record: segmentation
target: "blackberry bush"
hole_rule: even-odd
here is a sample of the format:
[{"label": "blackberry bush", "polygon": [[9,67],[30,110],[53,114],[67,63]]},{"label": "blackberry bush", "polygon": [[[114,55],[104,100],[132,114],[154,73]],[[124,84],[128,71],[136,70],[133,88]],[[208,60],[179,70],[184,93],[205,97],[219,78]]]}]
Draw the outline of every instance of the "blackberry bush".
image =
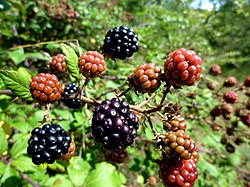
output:
[{"label": "blackberry bush", "polygon": [[128,57],[131,57],[134,53],[138,51],[139,47],[138,41],[138,37],[133,30],[125,26],[120,26],[112,29],[108,31],[106,35],[104,40],[104,44],[101,49],[103,54],[112,58],[113,59],[119,59],[123,60]]},{"label": "blackberry bush", "polygon": [[68,153],[70,146],[72,138],[67,133],[60,125],[56,124],[45,124],[41,128],[37,127],[32,130],[30,140],[29,138],[27,152],[32,158],[32,162],[37,165],[39,165],[46,162],[46,163],[51,164],[55,162],[55,160]]},{"label": "blackberry bush", "polygon": [[110,150],[115,150],[124,149],[128,146],[132,144],[137,135],[137,131],[139,127],[138,120],[137,116],[131,111],[127,102],[125,101],[120,101],[117,97],[112,99],[103,101],[100,106],[95,107],[93,114],[92,124],[91,127],[92,133],[95,138],[99,143],[103,144],[104,148]]},{"label": "blackberry bush", "polygon": [[53,103],[61,99],[62,87],[61,83],[59,82],[57,77],[53,74],[51,74],[39,73],[38,76],[35,76],[33,77],[31,82],[30,83],[30,91],[34,99],[41,104]]}]

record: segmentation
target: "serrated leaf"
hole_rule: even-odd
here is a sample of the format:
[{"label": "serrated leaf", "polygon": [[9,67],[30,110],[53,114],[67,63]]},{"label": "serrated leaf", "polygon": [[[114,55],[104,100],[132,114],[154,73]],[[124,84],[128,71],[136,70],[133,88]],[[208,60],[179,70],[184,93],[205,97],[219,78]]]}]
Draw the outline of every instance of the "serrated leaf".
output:
[{"label": "serrated leaf", "polygon": [[85,161],[79,157],[74,157],[70,160],[70,164],[67,168],[67,169],[69,176],[70,179],[75,186],[81,186],[83,183],[90,169],[90,166],[87,161]]},{"label": "serrated leaf", "polygon": [[29,85],[31,80],[30,81],[30,77],[28,77],[24,74],[17,71],[9,70],[0,70],[0,76],[3,81],[8,88],[17,96],[23,99],[30,100],[32,100],[32,97],[31,97]]},{"label": "serrated leaf", "polygon": [[22,48],[21,48],[11,51],[8,52],[9,57],[11,58],[15,65],[18,65],[26,59],[25,55],[24,54],[24,49]]},{"label": "serrated leaf", "polygon": [[122,184],[122,179],[121,181],[117,172],[116,173],[116,169],[113,165],[103,162],[104,163],[99,163],[97,164],[95,169],[91,171],[87,177],[86,178],[83,185],[85,187],[90,187],[88,186],[95,187],[101,187],[105,186],[114,187],[120,187]]},{"label": "serrated leaf", "polygon": [[0,128],[0,140],[1,144],[0,149],[0,155],[1,155],[7,150],[8,146],[8,142],[6,138],[5,134],[2,128]]},{"label": "serrated leaf", "polygon": [[26,135],[21,134],[17,134],[21,136],[16,136],[17,138],[17,140],[11,148],[10,150],[10,154],[12,158],[16,158],[22,154],[26,153],[27,148],[28,146],[28,142],[27,144],[29,137],[30,139],[30,135],[26,134]]},{"label": "serrated leaf", "polygon": [[20,156],[20,157],[12,161],[11,164],[16,167],[21,171],[23,172],[30,171],[35,171],[33,172],[37,171],[37,166],[32,163],[32,159],[26,156]]},{"label": "serrated leaf", "polygon": [[61,46],[63,54],[66,56],[66,63],[69,74],[73,77],[77,79],[78,79],[80,75],[79,71],[78,62],[78,57],[74,50],[69,46],[63,43],[60,44]]}]

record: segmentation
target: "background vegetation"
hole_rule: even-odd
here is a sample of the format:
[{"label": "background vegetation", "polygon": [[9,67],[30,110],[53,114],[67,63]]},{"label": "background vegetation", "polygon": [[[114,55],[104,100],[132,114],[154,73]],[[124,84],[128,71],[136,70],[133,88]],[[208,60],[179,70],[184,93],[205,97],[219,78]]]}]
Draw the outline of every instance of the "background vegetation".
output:
[{"label": "background vegetation", "polygon": [[[232,120],[218,120],[220,130],[212,128],[209,115],[212,108],[218,104],[219,100],[214,99],[213,94],[206,86],[208,80],[221,84],[226,76],[233,75],[241,82],[250,74],[250,5],[249,1],[239,0],[214,1],[214,8],[210,11],[191,7],[192,0],[167,0],[163,1],[153,0],[134,0],[126,1],[118,0],[84,1],[68,0],[30,1],[0,0],[0,69],[14,70],[33,76],[41,72],[48,72],[49,57],[61,52],[60,46],[58,41],[77,40],[82,51],[93,50],[99,50],[107,31],[117,26],[126,25],[133,28],[139,37],[140,49],[132,58],[125,61],[115,61],[107,60],[107,69],[103,78],[97,78],[89,83],[87,93],[90,98],[98,98],[105,99],[114,97],[114,93],[106,92],[115,89],[123,92],[126,88],[126,79],[139,64],[147,62],[152,62],[162,67],[168,53],[182,47],[194,50],[203,60],[203,70],[201,79],[196,86],[175,90],[167,98],[170,102],[178,103],[183,107],[182,115],[186,117],[188,125],[188,132],[197,142],[201,159],[198,164],[199,176],[195,186],[249,186],[250,177],[249,150],[249,128],[240,122],[236,133],[228,135],[226,130],[237,117],[232,116]],[[5,187],[14,186],[140,186],[153,186],[152,180],[156,179],[156,186],[162,186],[158,174],[158,165],[153,161],[160,158],[159,151],[152,140],[153,134],[146,121],[140,128],[140,136],[133,147],[129,148],[129,157],[124,164],[113,166],[104,162],[100,147],[93,139],[90,132],[88,115],[92,116],[91,107],[87,110],[73,110],[65,108],[61,103],[55,104],[51,110],[52,118],[59,123],[74,136],[77,148],[77,155],[68,161],[60,161],[51,165],[36,166],[31,161],[26,152],[28,140],[32,129],[40,125],[45,112],[43,107],[39,106],[34,102],[19,99],[15,100],[15,95],[0,94],[0,184]],[[233,144],[236,149],[234,153],[229,153],[220,141],[225,136],[232,140],[237,136],[245,138],[243,143],[239,145]],[[219,64],[222,68],[222,76],[218,78],[207,76],[209,68],[213,64]],[[145,95],[138,96],[131,91],[125,96],[129,102],[135,104],[145,100]],[[153,122],[157,130],[161,131],[161,121],[154,117]],[[64,84],[71,82],[73,78],[65,76],[60,77]],[[6,86],[0,78],[0,90],[7,90]],[[190,92],[196,93],[196,98],[190,98]],[[240,96],[241,102],[247,101],[247,97]],[[156,95],[162,93],[161,88]],[[156,96],[157,101],[161,96]]]}]

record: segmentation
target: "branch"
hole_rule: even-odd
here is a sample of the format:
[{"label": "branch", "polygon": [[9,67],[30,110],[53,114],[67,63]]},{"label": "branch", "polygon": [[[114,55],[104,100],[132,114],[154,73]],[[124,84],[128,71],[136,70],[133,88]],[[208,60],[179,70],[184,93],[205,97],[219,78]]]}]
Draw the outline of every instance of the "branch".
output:
[{"label": "branch", "polygon": [[14,95],[12,91],[10,90],[0,90],[0,95],[3,94],[10,95]]}]

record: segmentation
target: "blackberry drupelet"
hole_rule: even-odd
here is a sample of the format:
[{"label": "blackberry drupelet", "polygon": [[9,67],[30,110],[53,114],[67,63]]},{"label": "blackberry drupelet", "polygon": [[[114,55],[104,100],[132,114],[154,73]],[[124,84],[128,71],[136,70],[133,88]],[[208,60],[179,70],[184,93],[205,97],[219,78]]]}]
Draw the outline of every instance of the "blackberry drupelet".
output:
[{"label": "blackberry drupelet", "polygon": [[102,51],[105,56],[108,56],[112,58],[113,59],[117,58],[123,60],[127,57],[131,57],[133,54],[134,53],[138,51],[139,47],[138,41],[138,37],[133,30],[125,26],[118,26],[120,27],[116,27],[108,31],[105,37],[104,44],[102,47]]},{"label": "blackberry drupelet", "polygon": [[93,114],[91,129],[92,130],[92,134],[95,138],[97,142],[101,143],[105,149],[112,150],[117,150],[124,149],[128,146],[132,144],[137,135],[137,131],[139,127],[138,119],[136,115],[130,110],[129,105],[126,101],[120,101],[117,97],[112,99],[103,101],[100,106],[95,107]]},{"label": "blackberry drupelet", "polygon": [[32,162],[37,165],[39,165],[46,162],[46,163],[50,164],[54,163],[56,159],[67,153],[72,139],[71,138],[67,133],[60,125],[56,124],[48,125],[50,124],[46,124],[41,128],[37,127],[32,130],[30,140],[29,138],[28,143],[29,145],[27,149],[27,153],[32,156]]}]

